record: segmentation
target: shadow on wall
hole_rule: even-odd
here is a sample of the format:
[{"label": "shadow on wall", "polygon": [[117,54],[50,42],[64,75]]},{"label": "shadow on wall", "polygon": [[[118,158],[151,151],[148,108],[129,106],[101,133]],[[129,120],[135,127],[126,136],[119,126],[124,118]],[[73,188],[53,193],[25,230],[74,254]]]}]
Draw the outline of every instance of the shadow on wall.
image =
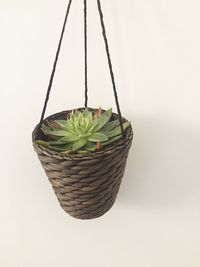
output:
[{"label": "shadow on wall", "polygon": [[137,117],[133,119],[134,136],[133,145],[130,152],[126,170],[118,197],[118,203],[134,206],[140,206],[158,208],[184,205],[188,198],[198,195],[200,184],[200,169],[199,165],[200,151],[200,146],[199,129],[186,124],[184,125],[179,122],[170,121],[169,119],[157,119],[149,117]]}]

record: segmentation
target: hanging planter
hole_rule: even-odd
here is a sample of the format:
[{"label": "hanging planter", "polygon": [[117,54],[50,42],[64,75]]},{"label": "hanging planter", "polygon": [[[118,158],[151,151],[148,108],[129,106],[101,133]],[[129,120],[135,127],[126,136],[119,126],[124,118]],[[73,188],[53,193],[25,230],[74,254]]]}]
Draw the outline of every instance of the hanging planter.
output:
[{"label": "hanging planter", "polygon": [[33,145],[36,152],[47,175],[61,206],[67,213],[76,218],[83,219],[89,219],[96,218],[102,215],[110,209],[114,203],[119,189],[124,172],[130,146],[132,142],[133,134],[131,125],[121,114],[116,88],[108,44],[100,1],[97,0],[98,8],[106,50],[116,104],[118,113],[113,113],[112,109],[106,110],[87,108],[88,99],[87,72],[87,2],[84,0],[84,26],[85,48],[85,107],[74,110],[69,110],[57,113],[44,119],[46,109],[52,85],[64,33],[67,20],[69,13],[72,0],[70,0],[68,5],[63,27],[53,68],[40,121],[33,131]]}]

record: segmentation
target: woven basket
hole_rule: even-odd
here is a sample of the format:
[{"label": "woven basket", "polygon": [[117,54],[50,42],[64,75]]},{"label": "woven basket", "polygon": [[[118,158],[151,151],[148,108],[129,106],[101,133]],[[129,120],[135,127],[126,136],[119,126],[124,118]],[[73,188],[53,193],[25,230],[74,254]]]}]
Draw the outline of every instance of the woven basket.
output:
[{"label": "woven basket", "polygon": [[[133,136],[132,128],[130,126],[125,133],[125,138],[105,147],[103,151],[85,154],[79,154],[75,153],[71,154],[63,155],[61,153],[50,150],[42,146],[38,145],[35,141],[39,139],[45,140],[45,137],[37,125],[33,132],[33,145],[36,152],[47,175],[61,206],[67,213],[76,218],[81,219],[90,219],[99,217],[108,211],[114,203],[118,192],[124,172],[129,149],[131,145]],[[58,113],[48,117],[49,121],[57,119],[64,119],[71,110]],[[113,119],[119,116],[113,112]],[[124,117],[122,121],[126,121]]]}]

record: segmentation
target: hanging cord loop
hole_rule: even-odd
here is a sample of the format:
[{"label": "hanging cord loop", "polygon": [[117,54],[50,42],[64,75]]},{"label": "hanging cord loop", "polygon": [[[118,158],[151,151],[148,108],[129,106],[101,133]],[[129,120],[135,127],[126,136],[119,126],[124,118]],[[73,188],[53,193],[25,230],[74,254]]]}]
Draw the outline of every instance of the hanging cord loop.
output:
[{"label": "hanging cord loop", "polygon": [[69,15],[70,8],[71,6],[72,0],[69,0],[65,17],[59,42],[57,50],[56,55],[53,66],[52,72],[51,74],[49,83],[47,91],[43,108],[39,124],[39,127],[40,129],[44,118],[47,106],[49,98],[53,83],[53,81],[56,69],[59,56],[63,39],[64,34],[68,17]]},{"label": "hanging cord loop", "polygon": [[106,51],[108,62],[111,78],[114,94],[116,105],[118,113],[120,126],[122,135],[123,138],[125,135],[123,128],[123,122],[120,107],[117,91],[116,86],[114,74],[112,64],[111,57],[109,49],[108,41],[107,37],[106,32],[104,21],[103,14],[101,6],[101,4],[100,0],[97,0],[98,9],[101,23],[103,37],[104,39]]},{"label": "hanging cord loop", "polygon": [[87,55],[87,0],[84,0],[84,51],[85,67],[85,107],[89,106],[88,105],[88,74],[87,76],[88,72]]},{"label": "hanging cord loop", "polygon": [[[125,135],[123,128],[123,122],[120,108],[118,96],[116,87],[111,58],[106,32],[102,10],[100,0],[97,0],[98,9],[99,13],[102,30],[102,33],[105,44],[106,51],[108,62],[110,73],[113,89],[116,105],[118,113],[120,126],[122,135],[123,138]],[[52,72],[50,78],[48,87],[46,95],[42,112],[39,124],[39,128],[41,128],[42,122],[43,122],[49,98],[53,83],[53,81],[56,69],[59,56],[62,44],[64,34],[69,14],[72,1],[73,0],[69,0],[65,17],[59,42],[53,66]],[[88,103],[88,80],[87,47],[87,0],[84,0],[84,47],[85,69],[85,107],[87,107]]]}]

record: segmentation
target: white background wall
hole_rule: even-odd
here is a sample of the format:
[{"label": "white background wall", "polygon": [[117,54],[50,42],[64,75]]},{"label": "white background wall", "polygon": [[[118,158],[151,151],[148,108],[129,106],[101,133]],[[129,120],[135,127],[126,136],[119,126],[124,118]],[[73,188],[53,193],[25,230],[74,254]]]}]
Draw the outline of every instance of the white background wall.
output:
[{"label": "white background wall", "polygon": [[[196,0],[142,0],[138,1],[126,0],[102,0],[116,79],[123,115],[132,120],[135,136],[126,171],[117,201],[111,211],[99,219],[88,221],[79,221],[70,217],[60,208],[46,177],[32,148],[31,141],[31,132],[39,119],[63,19],[67,1],[43,0],[26,1],[22,0],[0,0],[0,84],[1,144],[0,163],[1,169],[0,198],[0,266],[5,267],[156,267],[200,267],[200,107],[199,103],[200,97],[200,37],[199,33],[200,19],[200,2]],[[62,51],[47,114],[70,108],[83,106],[84,101],[83,96],[83,14],[82,1],[78,0],[73,2]],[[89,0],[89,72],[90,106],[115,107],[96,5],[96,1]]]}]

